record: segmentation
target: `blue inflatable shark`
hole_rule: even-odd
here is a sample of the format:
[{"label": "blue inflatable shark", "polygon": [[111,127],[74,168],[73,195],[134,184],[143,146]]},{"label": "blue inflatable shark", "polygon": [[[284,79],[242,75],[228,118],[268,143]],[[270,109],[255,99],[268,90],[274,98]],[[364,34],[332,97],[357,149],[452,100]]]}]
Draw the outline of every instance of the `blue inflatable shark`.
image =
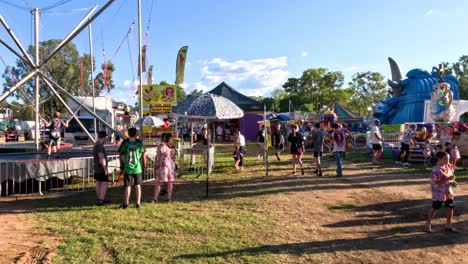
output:
[{"label": "blue inflatable shark", "polygon": [[[424,116],[424,100],[431,100],[431,94],[434,90],[433,86],[438,83],[440,78],[438,69],[434,67],[431,73],[421,69],[413,69],[406,74],[407,78],[403,79],[399,66],[392,58],[388,58],[389,60],[392,76],[392,80],[388,80],[388,84],[392,88],[389,92],[389,96],[378,103],[375,108],[374,117],[378,118],[383,124],[402,124],[408,122],[423,122]],[[457,86],[458,81],[453,75],[445,75],[442,80],[449,84],[453,93],[453,99],[458,101],[459,95]]]}]

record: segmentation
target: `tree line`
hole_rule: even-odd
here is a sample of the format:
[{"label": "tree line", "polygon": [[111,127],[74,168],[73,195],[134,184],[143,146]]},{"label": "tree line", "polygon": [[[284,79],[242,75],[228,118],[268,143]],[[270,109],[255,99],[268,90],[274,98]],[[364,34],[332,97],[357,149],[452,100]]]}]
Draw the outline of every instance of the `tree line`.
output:
[{"label": "tree line", "polygon": [[[302,111],[317,113],[335,101],[338,102],[350,110],[362,116],[372,114],[368,109],[381,100],[389,96],[388,92],[390,89],[382,73],[369,71],[353,73],[352,80],[345,85],[344,78],[344,74],[340,71],[334,71],[324,68],[311,68],[304,71],[301,76],[297,78],[293,77],[288,79],[280,88],[275,89],[269,97],[255,96],[251,97],[264,103],[269,111],[279,112]],[[458,78],[459,82],[458,88],[460,99],[468,99],[468,55],[462,55],[457,62],[451,63],[446,62],[440,63],[444,66],[446,74],[451,74]]]},{"label": "tree line", "polygon": [[[321,110],[326,106],[336,101],[361,116],[370,114],[369,107],[388,96],[389,87],[382,73],[368,71],[355,73],[349,82],[345,84],[344,75],[341,71],[334,71],[324,68],[312,68],[304,71],[300,77],[289,78],[280,88],[275,89],[269,97],[252,97],[266,104],[268,110],[277,112],[304,111],[315,113]],[[97,96],[103,91],[109,92],[116,87],[113,80],[113,73],[116,67],[111,61],[107,62],[105,67],[102,63],[92,78],[90,69],[91,57],[88,53],[80,55],[75,44],[69,43],[55,56],[51,59],[45,67],[46,71],[60,84],[66,88],[71,94],[85,96],[90,94],[91,82],[94,82],[96,94]],[[13,109],[17,118],[24,120],[33,120],[34,113],[30,108],[21,106],[29,103],[24,99],[25,95],[34,104],[34,78],[22,85],[23,94],[18,89],[14,94],[15,99],[12,103],[0,102],[0,107],[9,107]],[[452,74],[459,79],[459,88],[460,99],[468,99],[468,55],[462,55],[456,63],[442,62],[447,74]],[[9,89],[19,80],[29,73],[31,68],[19,58],[9,70],[5,69],[2,75],[4,79],[3,87],[5,91]],[[44,88],[41,92],[41,113],[44,117],[51,116],[53,112],[58,111],[65,113],[65,109],[59,101],[48,89]],[[43,58],[59,44],[60,40],[48,40],[40,43],[40,56]],[[202,90],[195,90],[188,94],[179,85],[176,90],[178,102],[185,100],[187,96],[192,96],[202,94]],[[34,58],[34,46],[28,46],[28,52]],[[59,91],[62,97],[66,98],[65,94]],[[163,81],[159,84],[169,84]],[[47,84],[41,83],[43,87]],[[92,58],[94,63],[96,58]]]}]

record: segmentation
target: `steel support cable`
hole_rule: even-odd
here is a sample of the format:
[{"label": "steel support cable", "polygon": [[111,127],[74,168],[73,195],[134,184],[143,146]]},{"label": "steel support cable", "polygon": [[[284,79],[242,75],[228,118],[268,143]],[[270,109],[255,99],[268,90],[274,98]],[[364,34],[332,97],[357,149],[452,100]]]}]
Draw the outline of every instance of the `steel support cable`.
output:
[{"label": "steel support cable", "polygon": [[43,12],[47,12],[46,11],[54,8],[67,3],[71,1],[72,0],[61,0],[55,3],[45,7],[41,9]]},{"label": "steel support cable", "polygon": [[10,1],[4,0],[0,0],[0,2],[11,6],[22,10],[27,11],[29,12],[30,10],[28,7],[16,4]]}]

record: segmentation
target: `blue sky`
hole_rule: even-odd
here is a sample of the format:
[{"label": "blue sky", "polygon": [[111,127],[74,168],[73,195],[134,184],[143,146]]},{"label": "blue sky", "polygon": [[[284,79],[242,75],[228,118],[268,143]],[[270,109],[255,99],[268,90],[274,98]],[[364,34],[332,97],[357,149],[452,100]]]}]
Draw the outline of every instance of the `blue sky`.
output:
[{"label": "blue sky", "polygon": [[[149,63],[155,65],[154,80],[174,82],[176,53],[181,46],[189,45],[184,87],[188,91],[195,89],[210,90],[223,80],[246,95],[269,95],[273,89],[280,87],[288,77],[298,77],[306,68],[323,67],[344,72],[347,81],[357,71],[377,71],[389,77],[388,55],[392,57],[400,64],[403,74],[414,68],[430,69],[442,61],[455,62],[461,55],[468,54],[468,36],[465,32],[468,24],[468,1],[405,1],[401,0],[383,1],[357,0],[353,1],[337,0],[324,1],[304,0],[243,0],[229,1],[201,0],[197,1],[181,0],[154,0],[149,35]],[[136,0],[117,0],[106,12],[93,23],[94,53],[99,64],[103,63],[102,48],[106,51],[108,60],[113,55],[130,25],[137,17]],[[85,14],[84,10],[96,3],[104,4],[106,0],[73,0],[41,15],[41,40],[53,38],[61,39]],[[114,60],[116,67],[115,77],[116,89],[110,96],[129,101],[135,100],[129,96],[133,77],[129,48],[126,41]],[[24,45],[32,43],[31,18],[28,12],[0,3],[0,14],[5,18]],[[8,0],[22,6],[45,7],[59,0]],[[89,52],[87,30],[74,40],[81,52]],[[148,25],[152,0],[143,0],[143,32]],[[0,46],[0,54],[12,65],[14,57],[4,48]],[[0,38],[12,43],[4,29],[0,27]],[[132,38],[137,46],[137,27]]]}]

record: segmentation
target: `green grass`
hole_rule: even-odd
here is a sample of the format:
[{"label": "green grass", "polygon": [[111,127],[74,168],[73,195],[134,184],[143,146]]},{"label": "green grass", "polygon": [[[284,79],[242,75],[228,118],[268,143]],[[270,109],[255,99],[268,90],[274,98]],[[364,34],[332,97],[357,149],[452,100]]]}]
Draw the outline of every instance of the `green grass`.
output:
[{"label": "green grass", "polygon": [[[37,214],[40,220],[40,229],[44,229],[63,238],[63,243],[57,248],[57,256],[53,259],[54,263],[275,263],[273,255],[264,253],[252,254],[239,254],[244,249],[265,245],[265,238],[271,235],[275,222],[264,207],[264,197],[241,198],[233,197],[225,200],[207,199],[203,198],[204,190],[204,179],[183,179],[187,183],[193,182],[199,188],[191,192],[178,194],[182,201],[154,204],[144,203],[140,211],[131,206],[126,210],[118,209],[118,203],[123,197],[122,187],[113,188],[108,191],[108,198],[116,203],[100,207],[94,206],[95,196],[93,192],[76,193],[45,199],[37,202]],[[242,173],[235,172],[230,154],[231,149],[227,147],[218,147],[215,171],[209,176],[215,180],[232,179],[233,173],[235,177],[252,177]],[[151,199],[153,191],[152,186],[143,186],[143,200]],[[255,159],[249,156],[249,162]]]},{"label": "green grass", "polygon": [[[277,192],[293,194],[299,186],[263,185],[264,167],[255,157],[256,149],[255,144],[249,144],[245,162],[249,165],[240,173],[234,170],[231,154],[233,150],[231,145],[217,146],[215,168],[210,177],[212,185],[221,184],[223,188],[211,188],[210,200],[204,197],[205,175],[197,179],[195,174],[185,174],[178,184],[174,203],[144,204],[139,211],[132,206],[126,210],[117,209],[123,198],[123,191],[121,187],[111,188],[108,193],[108,198],[115,203],[100,207],[94,206],[95,196],[93,192],[81,192],[49,197],[38,201],[36,214],[39,220],[39,228],[50,232],[50,236],[57,236],[63,240],[57,249],[57,256],[53,259],[54,263],[239,263],[282,263],[277,255],[266,250],[254,250],[272,244],[271,237],[280,237],[283,231],[277,226],[279,217],[285,217],[282,213],[275,212],[271,199]],[[291,172],[291,165],[287,152],[281,162],[274,161],[269,175],[281,177]],[[358,201],[341,201],[327,207],[331,210],[353,210],[360,206]],[[345,160],[360,164],[370,163],[363,154],[350,152]],[[431,167],[414,167],[400,173],[430,173]],[[151,200],[153,192],[153,185],[145,185],[143,189],[143,200]],[[457,175],[461,181],[468,179],[468,171],[459,169]],[[314,262],[320,262],[321,254],[314,254],[304,258]],[[313,164],[310,149],[304,159],[307,165]],[[396,235],[405,231],[403,227],[396,226],[392,229]],[[334,161],[327,161],[329,173],[334,171]],[[270,148],[270,159],[274,159],[274,150]],[[393,166],[384,166],[381,170],[391,170]],[[266,193],[258,195],[258,188]],[[246,190],[242,189],[244,185],[250,187]]]}]

